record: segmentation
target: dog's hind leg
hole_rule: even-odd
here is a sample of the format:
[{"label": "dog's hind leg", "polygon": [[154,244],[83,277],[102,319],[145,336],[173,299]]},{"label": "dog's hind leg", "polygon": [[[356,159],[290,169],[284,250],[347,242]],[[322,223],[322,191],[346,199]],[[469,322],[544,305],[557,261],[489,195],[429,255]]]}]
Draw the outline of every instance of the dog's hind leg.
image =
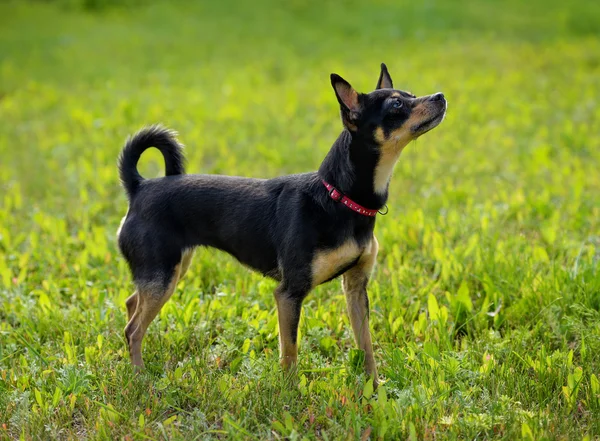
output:
[{"label": "dog's hind leg", "polygon": [[184,277],[188,270],[192,260],[194,253],[194,248],[190,248],[185,250],[182,254],[181,268],[181,272],[179,278],[180,280]]},{"label": "dog's hind leg", "polygon": [[137,289],[131,296],[127,298],[126,303],[127,312],[128,316],[128,322],[132,317],[137,307],[138,301],[138,294]]},{"label": "dog's hind leg", "polygon": [[343,276],[342,286],[346,297],[348,312],[357,345],[365,354],[365,370],[368,376],[373,376],[374,386],[378,384],[377,370],[373,353],[369,324],[369,301],[366,287],[372,270],[375,264],[378,248],[378,242],[374,236],[372,241],[363,254],[356,265],[346,272]]},{"label": "dog's hind leg", "polygon": [[144,367],[141,353],[142,341],[150,324],[173,293],[181,273],[181,264],[177,264],[173,270],[166,284],[160,281],[138,285],[137,294],[137,307],[125,329],[125,333],[127,340],[132,363],[137,371]]}]

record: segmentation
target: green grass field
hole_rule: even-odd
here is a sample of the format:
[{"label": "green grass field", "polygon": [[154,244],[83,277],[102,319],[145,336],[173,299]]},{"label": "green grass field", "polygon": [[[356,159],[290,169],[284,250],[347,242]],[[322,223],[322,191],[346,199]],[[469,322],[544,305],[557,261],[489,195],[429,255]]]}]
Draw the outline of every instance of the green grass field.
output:
[{"label": "green grass field", "polygon": [[[99,0],[28,2],[14,0],[0,3],[0,439],[202,440],[207,439],[439,440],[452,439],[598,439],[600,435],[600,30],[600,7],[592,1],[388,1],[329,3],[319,1],[137,2],[127,7]],[[116,158],[126,136],[146,124],[161,122],[179,131],[191,173],[219,173],[263,177],[315,170],[342,128],[328,74],[338,72],[362,92],[374,89],[381,61],[386,61],[397,87],[422,95],[443,90],[450,106],[442,126],[407,147],[394,173],[388,215],[379,217],[376,230],[381,250],[370,287],[374,343],[383,386],[375,391],[359,369],[361,357],[354,344],[339,280],[319,287],[306,300],[300,327],[300,364],[297,378],[285,378],[278,365],[274,283],[246,270],[228,256],[213,250],[199,250],[188,274],[150,329],[143,350],[147,368],[140,376],[133,375],[124,339],[125,301],[134,286],[116,247],[115,233],[128,205],[117,179]],[[139,168],[146,177],[160,176],[164,169],[158,151],[146,153]]]}]

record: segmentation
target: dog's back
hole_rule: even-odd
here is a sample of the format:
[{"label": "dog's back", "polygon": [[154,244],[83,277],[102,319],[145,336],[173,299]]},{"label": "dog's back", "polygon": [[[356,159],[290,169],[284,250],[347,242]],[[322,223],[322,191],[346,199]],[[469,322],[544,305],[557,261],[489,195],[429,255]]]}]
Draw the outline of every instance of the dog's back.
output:
[{"label": "dog's back", "polygon": [[[119,246],[131,269],[136,283],[149,283],[161,279],[165,286],[184,252],[199,246],[214,247],[230,254],[246,265],[277,280],[281,278],[278,260],[278,250],[287,240],[288,235],[300,236],[306,232],[306,220],[294,221],[303,211],[318,212],[319,202],[313,198],[314,188],[320,185],[316,172],[280,177],[271,180],[217,175],[183,175],[183,154],[171,131],[155,126],[142,130],[127,142],[120,159],[121,179],[130,200],[129,210],[118,233]],[[163,154],[168,171],[165,177],[145,180],[137,173],[136,165],[142,152],[151,146],[156,146]]]}]

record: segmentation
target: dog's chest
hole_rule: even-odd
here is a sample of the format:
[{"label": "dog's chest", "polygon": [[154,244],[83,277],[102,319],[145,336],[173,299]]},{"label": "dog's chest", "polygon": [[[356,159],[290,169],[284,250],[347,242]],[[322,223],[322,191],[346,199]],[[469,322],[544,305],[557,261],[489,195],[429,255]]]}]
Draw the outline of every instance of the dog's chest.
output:
[{"label": "dog's chest", "polygon": [[314,287],[330,279],[342,270],[350,265],[358,259],[362,253],[362,250],[354,239],[350,239],[338,247],[317,251],[312,261],[312,286]]}]

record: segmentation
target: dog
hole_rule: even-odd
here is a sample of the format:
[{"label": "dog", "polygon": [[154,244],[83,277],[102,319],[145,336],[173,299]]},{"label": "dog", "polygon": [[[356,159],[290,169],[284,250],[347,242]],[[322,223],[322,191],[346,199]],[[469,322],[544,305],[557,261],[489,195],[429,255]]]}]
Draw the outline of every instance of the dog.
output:
[{"label": "dog", "polygon": [[[343,130],[321,164],[318,171],[266,179],[213,175],[185,175],[182,147],[176,140],[174,133],[160,126],[147,127],[128,139],[119,157],[118,166],[121,181],[129,201],[129,207],[117,234],[119,247],[130,268],[136,289],[126,301],[128,317],[125,333],[132,363],[137,371],[143,367],[141,344],[148,327],[173,292],[190,265],[195,247],[213,247],[229,253],[243,264],[279,282],[274,294],[277,308],[279,333],[280,364],[286,371],[297,364],[297,334],[302,302],[314,287],[341,276],[349,316],[357,345],[364,353],[365,372],[378,385],[378,377],[370,333],[367,284],[376,261],[379,246],[374,234],[376,214],[386,207],[389,184],[393,169],[404,147],[410,142],[439,125],[445,116],[447,104],[442,92],[420,97],[394,88],[387,67],[382,63],[376,90],[367,94],[358,93],[349,83],[337,74],[331,74],[331,83],[340,106]],[[152,146],[161,151],[165,162],[165,178],[145,179],[137,172],[137,163],[142,153]]]}]

